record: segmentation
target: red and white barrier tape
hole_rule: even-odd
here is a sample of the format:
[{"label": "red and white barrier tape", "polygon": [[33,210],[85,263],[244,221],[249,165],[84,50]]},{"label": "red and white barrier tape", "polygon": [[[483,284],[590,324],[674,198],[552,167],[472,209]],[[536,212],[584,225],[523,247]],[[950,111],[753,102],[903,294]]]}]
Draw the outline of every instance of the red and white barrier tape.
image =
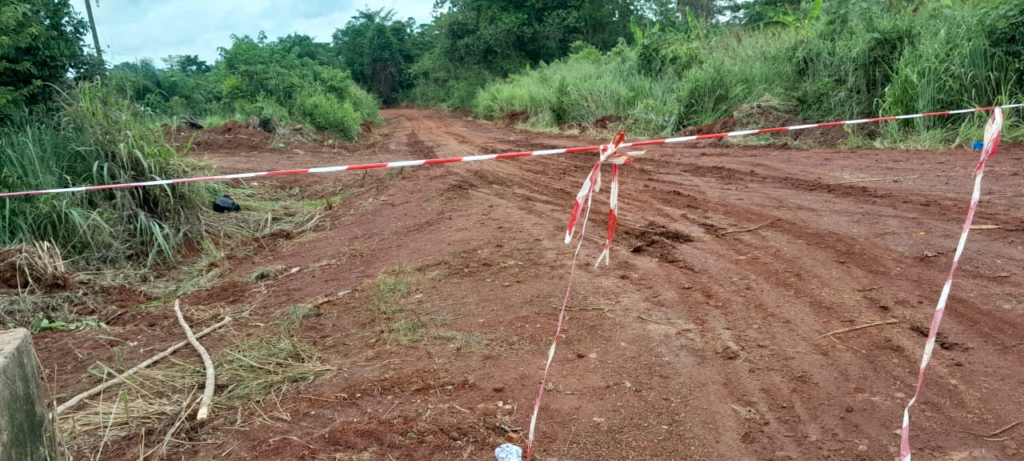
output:
[{"label": "red and white barrier tape", "polygon": [[[505,159],[578,153],[599,151],[600,146],[582,147],[484,155],[435,159],[427,159],[368,164],[285,170],[266,172],[233,174],[129,183],[14,192],[0,192],[0,198],[23,196],[81,192],[159,186],[197,182],[203,182],[303,174],[330,173],[335,172],[393,168]],[[884,117],[774,128],[672,138],[620,144],[619,148],[639,147],[735,137],[819,128],[869,123],[992,111],[995,107],[978,108],[888,117]],[[1024,103],[1000,106],[1004,109],[1024,107]]]},{"label": "red and white barrier tape", "polygon": [[187,183],[245,179],[291,175],[326,173],[379,169],[401,168],[405,167],[505,159],[533,156],[544,156],[562,154],[598,151],[600,146],[571,148],[534,151],[433,159],[427,159],[368,164],[363,164],[274,171],[266,172],[244,173],[164,180],[158,180],[143,182],[42,190],[0,193],[0,198],[22,196],[80,192],[158,186]]},{"label": "red and white barrier tape", "polygon": [[623,154],[616,152],[623,143],[626,136],[624,132],[618,132],[610,143],[599,147],[600,156],[585,180],[581,189],[575,200],[566,234],[565,244],[571,243],[576,235],[575,229],[582,214],[583,219],[571,265],[569,280],[559,317],[555,335],[549,353],[530,421],[527,443],[526,460],[531,461],[532,451],[539,411],[545,391],[549,371],[557,348],[557,344],[564,325],[565,314],[570,296],[578,258],[592,205],[593,196],[600,188],[601,165],[608,163],[612,165],[613,174],[611,190],[609,223],[606,246],[598,261],[598,265],[603,258],[606,262],[614,235],[617,219],[617,202],[619,171],[619,166],[631,163],[633,156],[644,154],[642,152]]},{"label": "red and white barrier tape", "polygon": [[975,184],[971,201],[967,216],[953,260],[951,270],[943,288],[932,320],[919,371],[917,385],[915,393],[904,412],[901,435],[900,454],[900,461],[911,461],[911,451],[909,443],[909,410],[917,401],[924,381],[925,373],[935,347],[937,333],[943,316],[957,266],[966,244],[976,210],[980,199],[982,182],[986,161],[997,153],[999,145],[1003,120],[1003,114],[1001,108],[996,108],[986,128],[985,133],[984,145],[979,163],[974,173],[975,179]]}]

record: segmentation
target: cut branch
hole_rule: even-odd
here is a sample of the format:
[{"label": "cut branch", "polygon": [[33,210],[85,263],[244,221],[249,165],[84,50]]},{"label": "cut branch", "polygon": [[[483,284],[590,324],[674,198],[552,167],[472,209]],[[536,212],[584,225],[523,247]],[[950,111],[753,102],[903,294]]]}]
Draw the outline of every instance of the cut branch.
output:
[{"label": "cut branch", "polygon": [[744,233],[755,231],[765,227],[778,221],[778,219],[775,219],[757,226],[745,229],[733,230],[712,234],[718,237],[723,237],[728,235]]},{"label": "cut branch", "polygon": [[898,320],[893,319],[893,320],[882,321],[860,326],[838,330],[827,333],[819,336],[816,339],[827,337],[832,337],[833,335],[846,333],[859,330],[878,326],[887,325],[898,323]]},{"label": "cut branch", "polygon": [[835,185],[850,184],[868,182],[894,181],[910,179],[915,179],[919,177],[919,176],[903,177],[895,177],[875,178],[854,180],[844,181],[833,183]]},{"label": "cut branch", "polygon": [[[143,362],[122,374],[115,379],[108,381],[76,396],[56,408],[54,411],[55,416],[58,416],[65,411],[79,404],[85,399],[93,396],[121,382],[126,378],[148,367],[158,361],[169,356],[178,350],[189,344],[188,340],[177,343],[163,352]],[[196,334],[196,338],[202,337],[218,329],[231,322],[232,318],[228,317],[220,322]]]},{"label": "cut branch", "polygon": [[985,438],[988,440],[997,436],[1012,429],[1021,424],[1021,422],[1017,421],[991,433],[987,434],[977,433],[975,432],[957,429],[957,431],[974,435]]},{"label": "cut branch", "polygon": [[174,310],[179,323],[183,329],[189,342],[196,350],[202,358],[206,372],[206,379],[205,386],[197,416],[197,422],[204,422],[209,416],[215,385],[215,371],[211,357],[195,336],[191,328],[185,320],[181,311],[179,301],[175,299]]}]

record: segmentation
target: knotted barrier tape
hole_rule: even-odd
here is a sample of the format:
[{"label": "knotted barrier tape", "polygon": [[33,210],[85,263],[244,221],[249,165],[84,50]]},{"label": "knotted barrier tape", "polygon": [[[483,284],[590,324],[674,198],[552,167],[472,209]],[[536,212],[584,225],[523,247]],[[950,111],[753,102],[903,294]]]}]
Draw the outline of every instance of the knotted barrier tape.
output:
[{"label": "knotted barrier tape", "polygon": [[[527,440],[526,460],[531,461],[537,420],[547,383],[548,375],[564,325],[564,321],[576,269],[578,256],[584,239],[594,194],[600,190],[601,182],[601,167],[606,164],[611,165],[612,173],[608,230],[605,247],[598,259],[595,268],[603,260],[608,264],[610,249],[616,229],[619,185],[619,166],[630,164],[636,156],[642,155],[646,152],[619,153],[618,149],[623,145],[626,135],[622,132],[618,132],[609,144],[600,146],[598,159],[592,167],[575,199],[565,237],[565,244],[571,244],[575,238],[577,242],[572,261],[568,285],[560,312],[555,335],[550,348],[530,422]],[[576,226],[580,226],[580,233],[576,233]]]},{"label": "knotted barrier tape", "polygon": [[939,328],[945,309],[956,269],[965,246],[980,198],[982,181],[987,160],[996,154],[999,146],[1003,121],[1003,111],[996,107],[986,127],[985,132],[984,144],[979,163],[974,173],[975,183],[972,198],[967,216],[953,260],[950,272],[941,293],[930,327],[919,372],[915,394],[905,409],[901,433],[900,454],[900,461],[911,461],[909,417],[910,408],[916,403],[923,385],[926,369],[933,353]]},{"label": "knotted barrier tape", "polygon": [[[594,193],[599,192],[601,185],[601,165],[609,164],[612,168],[612,177],[609,202],[610,206],[607,238],[604,250],[599,257],[595,266],[596,268],[603,259],[607,266],[610,262],[610,248],[614,238],[617,221],[619,182],[619,166],[632,163],[635,157],[643,155],[645,151],[625,153],[619,153],[618,150],[623,143],[626,136],[624,132],[619,132],[614,137],[611,143],[600,147],[600,156],[588,175],[575,199],[565,237],[565,243],[570,245],[575,235],[575,230],[582,212],[586,209],[588,215]],[[584,232],[580,232],[579,239],[583,238]]]}]

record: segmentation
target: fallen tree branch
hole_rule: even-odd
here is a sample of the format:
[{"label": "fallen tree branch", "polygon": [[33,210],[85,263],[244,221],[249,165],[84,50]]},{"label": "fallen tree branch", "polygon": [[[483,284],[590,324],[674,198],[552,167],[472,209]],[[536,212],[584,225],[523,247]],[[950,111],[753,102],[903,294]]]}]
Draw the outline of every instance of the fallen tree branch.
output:
[{"label": "fallen tree branch", "polygon": [[970,229],[973,230],[998,230],[1003,229],[1003,226],[997,225],[972,225]]},{"label": "fallen tree branch", "polygon": [[964,430],[956,429],[957,431],[974,435],[988,439],[994,438],[996,436],[1008,431],[1021,424],[1021,421],[1017,421],[991,433],[987,434],[978,433]]},{"label": "fallen tree branch", "polygon": [[726,231],[719,233],[712,234],[718,237],[723,237],[728,235],[744,233],[755,231],[765,227],[778,221],[778,219],[775,219],[757,226],[745,229],[734,230]]},{"label": "fallen tree branch", "polygon": [[642,315],[638,315],[638,317],[642,320],[650,322],[667,326],[673,326],[673,325],[663,320],[647,317]]},{"label": "fallen tree branch", "polygon": [[843,329],[834,331],[818,336],[816,339],[827,337],[832,337],[833,335],[846,333],[859,330],[878,326],[887,325],[898,323],[898,320],[893,319],[893,320],[882,321],[873,323],[850,328]]},{"label": "fallen tree branch", "polygon": [[174,310],[179,323],[183,329],[189,342],[196,350],[202,358],[206,373],[206,379],[205,386],[197,416],[197,422],[204,422],[209,416],[215,385],[215,371],[212,360],[208,353],[195,336],[191,328],[185,320],[181,311],[179,300],[175,299]]},{"label": "fallen tree branch", "polygon": [[915,176],[907,177],[896,177],[876,178],[853,180],[831,183],[834,185],[850,184],[857,183],[869,182],[892,181],[910,179],[917,179],[920,175]]},{"label": "fallen tree branch", "polygon": [[[121,382],[126,378],[148,367],[158,361],[169,356],[178,350],[189,344],[188,340],[177,343],[163,352],[143,362],[122,374],[115,379],[105,382],[72,398],[63,404],[57,407],[54,411],[55,416],[59,416],[63,412],[79,404],[85,399],[95,395]],[[231,317],[227,317],[220,322],[196,334],[196,338],[202,337],[222,327],[232,321]]]}]

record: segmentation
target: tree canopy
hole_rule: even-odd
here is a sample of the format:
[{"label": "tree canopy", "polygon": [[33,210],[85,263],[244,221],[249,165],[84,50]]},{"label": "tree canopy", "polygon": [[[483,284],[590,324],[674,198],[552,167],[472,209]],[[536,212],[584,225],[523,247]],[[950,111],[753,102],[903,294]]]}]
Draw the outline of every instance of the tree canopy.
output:
[{"label": "tree canopy", "polygon": [[83,73],[90,69],[90,60],[84,51],[82,38],[87,28],[85,21],[75,13],[68,0],[0,0],[0,114],[16,112],[23,108],[46,104],[52,100],[52,85],[61,86],[73,73]]}]

